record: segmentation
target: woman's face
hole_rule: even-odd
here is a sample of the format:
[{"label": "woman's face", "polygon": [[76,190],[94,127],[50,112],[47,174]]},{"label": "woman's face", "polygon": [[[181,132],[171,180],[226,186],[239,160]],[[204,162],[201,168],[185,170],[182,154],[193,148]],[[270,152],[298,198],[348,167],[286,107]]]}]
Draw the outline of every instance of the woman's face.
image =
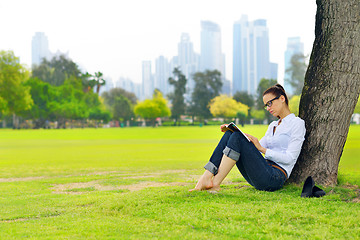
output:
[{"label": "woman's face", "polygon": [[273,94],[270,93],[263,96],[263,100],[265,107],[266,110],[270,112],[273,116],[277,117],[279,116],[281,112],[285,101],[285,97],[283,95],[277,96]]}]

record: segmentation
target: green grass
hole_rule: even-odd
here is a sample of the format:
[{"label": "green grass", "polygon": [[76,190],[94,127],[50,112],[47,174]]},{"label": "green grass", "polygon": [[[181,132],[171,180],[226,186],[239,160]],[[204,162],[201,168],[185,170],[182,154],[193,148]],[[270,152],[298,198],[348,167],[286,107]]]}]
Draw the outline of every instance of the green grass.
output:
[{"label": "green grass", "polygon": [[[101,129],[33,130],[0,130],[0,239],[203,239],[360,239],[360,220],[359,192],[360,178],[360,126],[351,126],[348,138],[339,167],[339,186],[326,188],[327,195],[319,199],[306,199],[300,198],[301,187],[290,185],[276,192],[260,192],[249,186],[235,168],[228,176],[221,192],[217,194],[202,192],[188,193],[188,189],[194,186],[221,134],[218,127],[180,127]],[[260,138],[266,130],[266,126],[245,126],[244,131],[251,133]]]}]

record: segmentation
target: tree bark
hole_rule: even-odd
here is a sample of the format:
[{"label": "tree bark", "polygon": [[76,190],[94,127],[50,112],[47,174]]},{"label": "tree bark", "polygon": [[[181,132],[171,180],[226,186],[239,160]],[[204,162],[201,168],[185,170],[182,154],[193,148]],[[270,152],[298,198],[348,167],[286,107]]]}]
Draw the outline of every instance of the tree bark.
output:
[{"label": "tree bark", "polygon": [[305,81],[300,102],[299,115],[305,122],[307,130],[302,150],[289,180],[291,182],[300,183],[308,176],[312,176],[317,184],[326,185],[335,185],[337,181],[338,166],[346,140],[352,115],[359,96],[360,87],[360,0],[317,0],[317,8],[315,30],[315,39],[309,65],[305,77]]}]

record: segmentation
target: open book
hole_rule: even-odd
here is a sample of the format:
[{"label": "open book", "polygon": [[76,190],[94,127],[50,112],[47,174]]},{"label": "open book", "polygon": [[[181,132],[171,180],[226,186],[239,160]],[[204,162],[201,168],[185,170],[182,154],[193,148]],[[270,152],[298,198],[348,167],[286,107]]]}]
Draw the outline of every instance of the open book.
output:
[{"label": "open book", "polygon": [[246,135],[246,134],[241,131],[240,128],[239,128],[235,125],[236,124],[232,122],[230,123],[226,126],[226,129],[231,131],[234,132],[241,132],[248,141],[250,142],[250,140]]}]

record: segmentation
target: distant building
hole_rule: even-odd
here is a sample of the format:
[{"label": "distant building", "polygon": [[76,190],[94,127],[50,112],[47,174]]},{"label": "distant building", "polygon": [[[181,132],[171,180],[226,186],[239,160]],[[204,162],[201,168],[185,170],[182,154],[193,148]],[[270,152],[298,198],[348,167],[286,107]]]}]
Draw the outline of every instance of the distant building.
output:
[{"label": "distant building", "polygon": [[178,44],[178,66],[180,70],[185,76],[187,80],[186,88],[187,90],[187,95],[188,95],[193,91],[195,84],[192,76],[195,72],[199,71],[200,58],[199,54],[195,53],[193,48],[193,44],[190,40],[190,37],[188,33],[182,33],[180,41]]},{"label": "distant building", "polygon": [[37,65],[41,64],[41,63],[44,58],[50,61],[51,55],[49,48],[49,45],[47,36],[42,32],[36,32],[32,39],[32,65]]},{"label": "distant building", "polygon": [[143,61],[142,64],[142,93],[140,99],[143,99],[152,98],[153,93],[154,89],[154,84],[152,72],[151,67],[151,61]]},{"label": "distant building", "polygon": [[278,64],[276,63],[270,63],[270,78],[273,79],[278,79]]},{"label": "distant building", "polygon": [[[99,94],[102,95],[102,93],[107,92],[113,88],[114,88],[114,84],[112,80],[112,78],[107,76],[108,77],[104,77],[105,83],[105,85],[103,86],[101,86]],[[96,88],[95,86],[94,90],[94,92]]]},{"label": "distant building", "polygon": [[211,70],[217,70],[222,72],[223,68],[223,60],[221,48],[221,34],[220,27],[215,23],[208,21],[201,21],[201,40],[200,63],[200,71]]},{"label": "distant building", "polygon": [[284,77],[284,87],[286,91],[289,95],[292,95],[294,92],[290,84],[287,83],[286,79],[290,79],[291,78],[290,74],[285,71],[291,66],[291,59],[294,54],[300,54],[304,55],[304,45],[301,41],[300,37],[289,37],[287,41],[287,48],[285,52],[285,62],[284,66],[285,70]]},{"label": "distant building", "polygon": [[266,24],[266,20],[260,19],[250,22],[249,23],[247,15],[242,15],[240,20],[234,23],[233,30],[233,93],[240,91],[244,91],[250,94],[255,94],[259,83],[262,78],[271,79],[269,78],[277,79],[277,66],[271,64],[269,58],[269,31]]},{"label": "distant building", "polygon": [[217,70],[221,73],[223,84],[223,86],[226,86],[225,81],[225,56],[222,52],[221,47],[221,30],[218,24],[208,21],[201,21],[201,40],[200,63],[200,71],[205,72],[203,71],[209,70],[214,71],[212,70]]},{"label": "distant building", "polygon": [[129,92],[131,92],[135,94],[138,99],[140,99],[142,95],[142,91],[141,85],[140,83],[136,83],[131,80],[131,79],[123,77],[120,77],[118,81],[115,83],[115,87],[117,88],[121,88]]},{"label": "distant building", "polygon": [[155,67],[154,84],[154,88],[156,88],[160,90],[165,97],[169,92],[169,86],[168,79],[170,75],[170,65],[168,59],[163,56],[159,56],[155,61]]}]

